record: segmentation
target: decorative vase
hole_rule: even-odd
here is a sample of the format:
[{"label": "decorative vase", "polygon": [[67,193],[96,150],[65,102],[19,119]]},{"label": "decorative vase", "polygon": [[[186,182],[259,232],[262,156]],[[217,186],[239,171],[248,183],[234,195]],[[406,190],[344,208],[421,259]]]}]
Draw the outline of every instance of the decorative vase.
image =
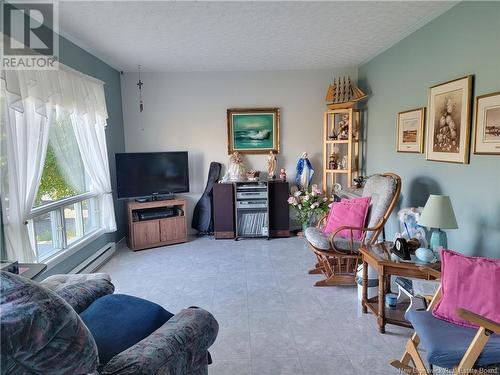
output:
[{"label": "decorative vase", "polygon": [[305,232],[305,230],[309,227],[309,223],[302,223],[302,231]]}]

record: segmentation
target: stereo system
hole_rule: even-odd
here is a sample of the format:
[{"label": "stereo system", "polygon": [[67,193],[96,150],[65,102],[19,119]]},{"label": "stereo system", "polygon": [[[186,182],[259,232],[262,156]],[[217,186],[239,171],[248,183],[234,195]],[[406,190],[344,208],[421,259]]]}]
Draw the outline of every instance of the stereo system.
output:
[{"label": "stereo system", "polygon": [[168,207],[170,208],[151,209],[137,210],[137,216],[139,221],[153,220],[157,219],[170,218],[168,217],[178,216],[178,209],[175,207]]}]

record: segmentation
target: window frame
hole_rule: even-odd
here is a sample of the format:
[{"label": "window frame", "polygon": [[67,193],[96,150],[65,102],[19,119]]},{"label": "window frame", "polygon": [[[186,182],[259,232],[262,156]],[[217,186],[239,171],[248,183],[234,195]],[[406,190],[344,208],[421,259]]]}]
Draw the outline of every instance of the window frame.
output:
[{"label": "window frame", "polygon": [[[72,204],[80,203],[87,200],[98,199],[100,195],[92,192],[87,192],[80,194],[65,198],[39,206],[32,208],[27,220],[27,225],[33,226],[29,233],[35,247],[35,255],[37,263],[46,263],[48,269],[53,267],[91,242],[104,233],[100,220],[100,207],[97,201],[95,212],[95,218],[97,222],[96,228],[85,234],[68,245],[64,215],[64,208]],[[34,219],[40,216],[52,212],[58,212],[60,225],[56,233],[52,233],[53,241],[56,241],[55,235],[59,237],[57,241],[61,241],[61,248],[44,259],[39,259],[38,248],[36,238],[36,231],[34,228]]]}]

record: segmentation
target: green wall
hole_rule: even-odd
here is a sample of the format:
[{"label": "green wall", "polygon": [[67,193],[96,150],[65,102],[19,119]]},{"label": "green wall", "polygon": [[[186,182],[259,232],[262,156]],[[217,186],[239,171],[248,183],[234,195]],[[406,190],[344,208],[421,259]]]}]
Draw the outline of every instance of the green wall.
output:
[{"label": "green wall", "polygon": [[120,72],[111,67],[96,57],[77,46],[73,43],[62,37],[60,37],[59,53],[61,62],[70,67],[81,72],[106,82],[104,86],[108,113],[106,135],[111,178],[117,226],[117,231],[113,233],[104,234],[94,241],[40,276],[41,279],[52,274],[68,272],[109,242],[117,242],[125,236],[125,217],[124,213],[123,202],[116,199],[116,192],[115,153],[121,152],[125,152],[121,95]]},{"label": "green wall", "polygon": [[[360,86],[369,91],[370,97],[366,105],[366,145],[365,164],[367,173],[391,171],[400,175],[403,181],[402,198],[399,207],[424,206],[429,193],[450,195],[460,229],[447,231],[450,248],[468,254],[500,258],[500,156],[471,155],[470,164],[466,165],[427,161],[423,154],[404,154],[395,152],[396,126],[396,116],[398,112],[427,105],[428,87],[470,74],[474,75],[473,96],[500,91],[500,2],[462,2],[429,23],[397,44],[360,67],[359,76]],[[386,228],[390,238],[398,229],[398,222],[393,214]]]}]

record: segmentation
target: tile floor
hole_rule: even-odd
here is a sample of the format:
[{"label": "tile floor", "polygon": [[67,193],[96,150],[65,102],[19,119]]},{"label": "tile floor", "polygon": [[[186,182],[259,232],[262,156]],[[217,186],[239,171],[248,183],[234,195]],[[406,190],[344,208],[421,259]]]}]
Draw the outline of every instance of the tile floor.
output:
[{"label": "tile floor", "polygon": [[388,325],[386,335],[378,334],[374,317],[370,314],[362,315],[358,306],[356,287],[339,287],[315,288],[312,284],[321,277],[306,273],[314,264],[314,257],[307,247],[303,238],[264,240],[220,240],[204,237],[191,239],[189,243],[135,252],[123,248],[99,271],[111,274],[117,292],[130,294],[151,300],[174,312],[192,305],[200,306],[213,313],[220,325],[219,336],[210,350],[215,363],[209,367],[209,375],[263,375],[376,374],[385,375],[399,373],[388,364],[388,359],[400,357],[404,343],[411,333],[409,329]]}]

